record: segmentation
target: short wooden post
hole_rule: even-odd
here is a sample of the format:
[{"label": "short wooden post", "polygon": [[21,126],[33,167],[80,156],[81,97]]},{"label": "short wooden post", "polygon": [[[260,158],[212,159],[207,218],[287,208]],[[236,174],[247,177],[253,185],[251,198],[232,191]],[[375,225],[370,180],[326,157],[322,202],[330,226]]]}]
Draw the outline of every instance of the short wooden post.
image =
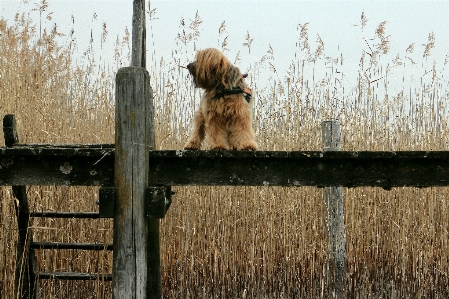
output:
[{"label": "short wooden post", "polygon": [[146,208],[146,192],[148,185],[149,151],[154,149],[154,133],[152,92],[149,81],[149,74],[143,67],[127,67],[119,70],[116,77],[116,119],[115,142],[115,200],[113,268],[113,299],[126,298],[162,298],[159,243],[159,219],[151,216]]},{"label": "short wooden post", "polygon": [[[16,213],[18,225],[18,236],[16,252],[16,264],[14,284],[15,286],[14,298],[40,298],[39,288],[36,287],[36,279],[35,275],[36,263],[36,257],[33,249],[31,251],[29,245],[32,241],[32,235],[28,230],[30,217],[28,201],[26,191],[26,186],[12,186],[13,195],[17,200],[15,204]],[[5,144],[8,148],[19,142],[17,133],[15,116],[11,114],[3,116],[3,128]]]},{"label": "short wooden post", "polygon": [[16,120],[14,115],[13,114],[9,114],[4,116],[3,121],[3,130],[5,142],[5,146],[10,147],[17,143],[18,143],[18,135],[16,125]]},{"label": "short wooden post", "polygon": [[[336,298],[346,298],[346,268],[347,263],[346,259],[345,240],[344,212],[343,205],[342,187],[336,186],[324,187],[324,198],[326,210],[326,239],[328,251],[328,279],[330,295]],[[341,137],[340,126],[337,121],[324,121],[322,124],[322,133],[323,151],[339,151],[341,147]]]}]

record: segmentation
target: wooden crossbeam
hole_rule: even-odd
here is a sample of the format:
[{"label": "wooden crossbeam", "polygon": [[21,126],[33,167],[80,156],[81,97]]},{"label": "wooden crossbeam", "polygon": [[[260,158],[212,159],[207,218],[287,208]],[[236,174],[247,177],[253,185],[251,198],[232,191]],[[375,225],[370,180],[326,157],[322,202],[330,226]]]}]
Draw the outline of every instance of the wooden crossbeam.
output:
[{"label": "wooden crossbeam", "polygon": [[67,212],[47,211],[33,211],[29,213],[30,217],[51,218],[63,218],[82,219],[95,219],[100,218],[100,213],[96,212]]},{"label": "wooden crossbeam", "polygon": [[[197,185],[293,186],[343,186],[347,187],[370,186],[389,188],[399,186],[429,187],[434,186],[449,186],[449,152],[445,151],[356,152],[316,151],[287,152],[269,151],[247,152],[243,151],[149,151],[149,186]],[[18,146],[7,148],[0,148],[0,185],[84,185],[113,186],[114,164],[114,154],[113,145],[47,146]]]},{"label": "wooden crossbeam", "polygon": [[382,187],[387,189],[397,186],[414,186],[418,187],[449,186],[449,152],[416,152],[340,152],[336,151],[316,152],[240,152],[230,151],[226,152],[206,151],[191,152],[173,151],[152,151],[150,155],[150,182],[154,185],[236,185],[259,186],[343,186],[347,187],[370,186]]},{"label": "wooden crossbeam", "polygon": [[112,251],[113,249],[113,245],[111,244],[107,244],[85,243],[75,243],[55,242],[33,242],[30,244],[30,248],[37,249],[66,249],[89,250],[98,250],[96,251],[105,250]]},{"label": "wooden crossbeam", "polygon": [[65,272],[40,272],[36,274],[40,280],[44,279],[67,280],[91,280],[108,281],[112,281],[112,274],[108,273],[87,273]]},{"label": "wooden crossbeam", "polygon": [[39,145],[16,145],[12,147],[0,148],[0,185],[63,185],[96,186],[113,186],[114,164],[113,145],[65,145],[61,146]]}]

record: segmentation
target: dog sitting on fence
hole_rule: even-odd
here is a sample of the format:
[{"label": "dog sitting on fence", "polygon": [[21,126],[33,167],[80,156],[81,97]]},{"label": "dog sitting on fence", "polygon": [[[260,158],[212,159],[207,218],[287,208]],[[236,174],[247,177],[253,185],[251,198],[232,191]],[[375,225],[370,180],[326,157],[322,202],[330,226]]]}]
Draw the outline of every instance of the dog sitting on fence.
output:
[{"label": "dog sitting on fence", "polygon": [[244,80],[245,76],[241,74],[240,70],[236,67],[218,50],[210,47],[209,49],[201,50],[196,53],[196,60],[187,66],[188,71],[192,75],[195,86],[204,89],[200,102],[200,106],[195,114],[193,124],[193,132],[184,147],[185,150],[199,150],[204,139],[207,136],[210,148],[214,150],[257,150],[257,144],[255,140],[255,135],[252,126],[252,116],[251,107],[253,102],[251,88],[250,90]]}]

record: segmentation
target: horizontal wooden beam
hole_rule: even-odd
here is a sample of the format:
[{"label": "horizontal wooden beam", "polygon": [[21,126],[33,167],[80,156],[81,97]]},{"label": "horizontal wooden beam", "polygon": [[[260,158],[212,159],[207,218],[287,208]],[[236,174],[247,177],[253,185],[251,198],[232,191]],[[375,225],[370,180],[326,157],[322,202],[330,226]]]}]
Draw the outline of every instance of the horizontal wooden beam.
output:
[{"label": "horizontal wooden beam", "polygon": [[113,186],[114,162],[114,145],[106,144],[104,145],[65,145],[61,146],[47,145],[16,145],[12,147],[0,148],[0,185],[69,185],[92,186]]},{"label": "horizontal wooden beam", "polygon": [[[282,151],[149,151],[149,186],[201,185],[258,186],[344,186],[348,187],[369,186],[376,186],[388,189],[397,186],[414,186],[418,187],[449,186],[449,151],[350,152],[316,151],[287,152]],[[0,185],[95,185],[109,187],[113,187],[114,163],[114,145],[81,145],[65,146],[35,145],[0,148]]]},{"label": "horizontal wooden beam", "polygon": [[30,217],[51,218],[66,218],[85,219],[95,219],[100,218],[100,213],[96,212],[66,212],[46,211],[33,211],[35,212],[30,212]]},{"label": "horizontal wooden beam", "polygon": [[110,273],[87,273],[65,272],[38,272],[36,274],[40,280],[46,279],[65,280],[91,280],[108,281],[112,281],[112,274]]},{"label": "horizontal wooden beam", "polygon": [[93,250],[100,251],[104,250],[111,251],[113,250],[113,245],[111,244],[84,243],[75,243],[53,242],[31,242],[30,244],[30,248],[37,249],[64,249],[87,250]]},{"label": "horizontal wooden beam", "polygon": [[424,151],[400,152],[341,152],[337,151],[275,152],[260,151],[252,152],[222,151],[152,151],[149,156],[150,168],[149,180],[151,185],[232,185],[261,186],[343,186],[347,187],[370,186],[376,186],[388,189],[397,186],[414,186],[418,187],[449,186],[449,152]]}]

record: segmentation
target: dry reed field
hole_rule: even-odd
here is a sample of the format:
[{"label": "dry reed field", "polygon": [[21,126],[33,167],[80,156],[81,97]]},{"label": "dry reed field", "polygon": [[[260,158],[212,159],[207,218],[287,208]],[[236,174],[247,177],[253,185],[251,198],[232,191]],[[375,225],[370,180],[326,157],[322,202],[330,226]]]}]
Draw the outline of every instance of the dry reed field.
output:
[{"label": "dry reed field", "polygon": [[[297,59],[292,62],[287,74],[278,74],[272,59],[276,56],[270,45],[266,55],[252,65],[248,81],[255,93],[255,130],[261,150],[321,150],[321,120],[338,119],[342,128],[342,150],[448,150],[448,58],[432,57],[435,38],[431,32],[423,47],[411,45],[407,50],[390,49],[385,23],[380,23],[373,35],[366,38],[366,46],[361,52],[359,68],[355,75],[336,71],[343,64],[344,53],[334,58],[325,56],[325,42],[309,43],[308,24],[298,25]],[[177,187],[172,206],[161,223],[161,245],[164,298],[331,298],[327,286],[324,201],[322,189],[309,187],[292,188],[270,187]],[[0,19],[0,116],[10,113],[17,115],[19,142],[60,144],[83,143],[114,143],[114,79],[117,69],[129,63],[129,33],[117,38],[115,55],[110,62],[89,47],[80,57],[76,56],[77,40],[68,33],[61,33],[43,20],[32,20],[25,14],[10,20]],[[348,266],[348,291],[351,298],[447,298],[449,294],[449,210],[449,188],[394,188],[389,191],[378,188],[343,188]],[[201,92],[194,88],[189,75],[175,64],[186,59],[183,53],[192,53],[191,44],[200,23],[195,19],[187,27],[193,34],[179,36],[181,50],[163,62],[151,54],[149,69],[154,96],[157,149],[181,149],[188,136],[191,120]],[[112,220],[52,219],[32,219],[29,232],[36,241],[51,241],[112,243]],[[11,187],[0,187],[0,298],[12,298],[14,293],[14,272],[16,261],[17,224]],[[29,186],[27,190],[31,211],[97,211],[98,188]],[[36,250],[39,271],[67,271],[112,273],[112,253],[76,250]],[[111,298],[111,283],[99,280],[83,282],[46,280],[40,282],[42,298]],[[260,75],[268,72],[273,74],[269,84],[261,87],[257,83]],[[354,86],[345,86],[348,76],[355,80]],[[363,29],[367,21],[363,14],[359,26]],[[109,42],[105,24],[103,42]],[[49,13],[46,7],[41,7],[43,16]],[[398,51],[396,59],[385,59]],[[249,49],[252,45],[247,41],[244,47]],[[417,79],[411,81],[412,72]]]}]

